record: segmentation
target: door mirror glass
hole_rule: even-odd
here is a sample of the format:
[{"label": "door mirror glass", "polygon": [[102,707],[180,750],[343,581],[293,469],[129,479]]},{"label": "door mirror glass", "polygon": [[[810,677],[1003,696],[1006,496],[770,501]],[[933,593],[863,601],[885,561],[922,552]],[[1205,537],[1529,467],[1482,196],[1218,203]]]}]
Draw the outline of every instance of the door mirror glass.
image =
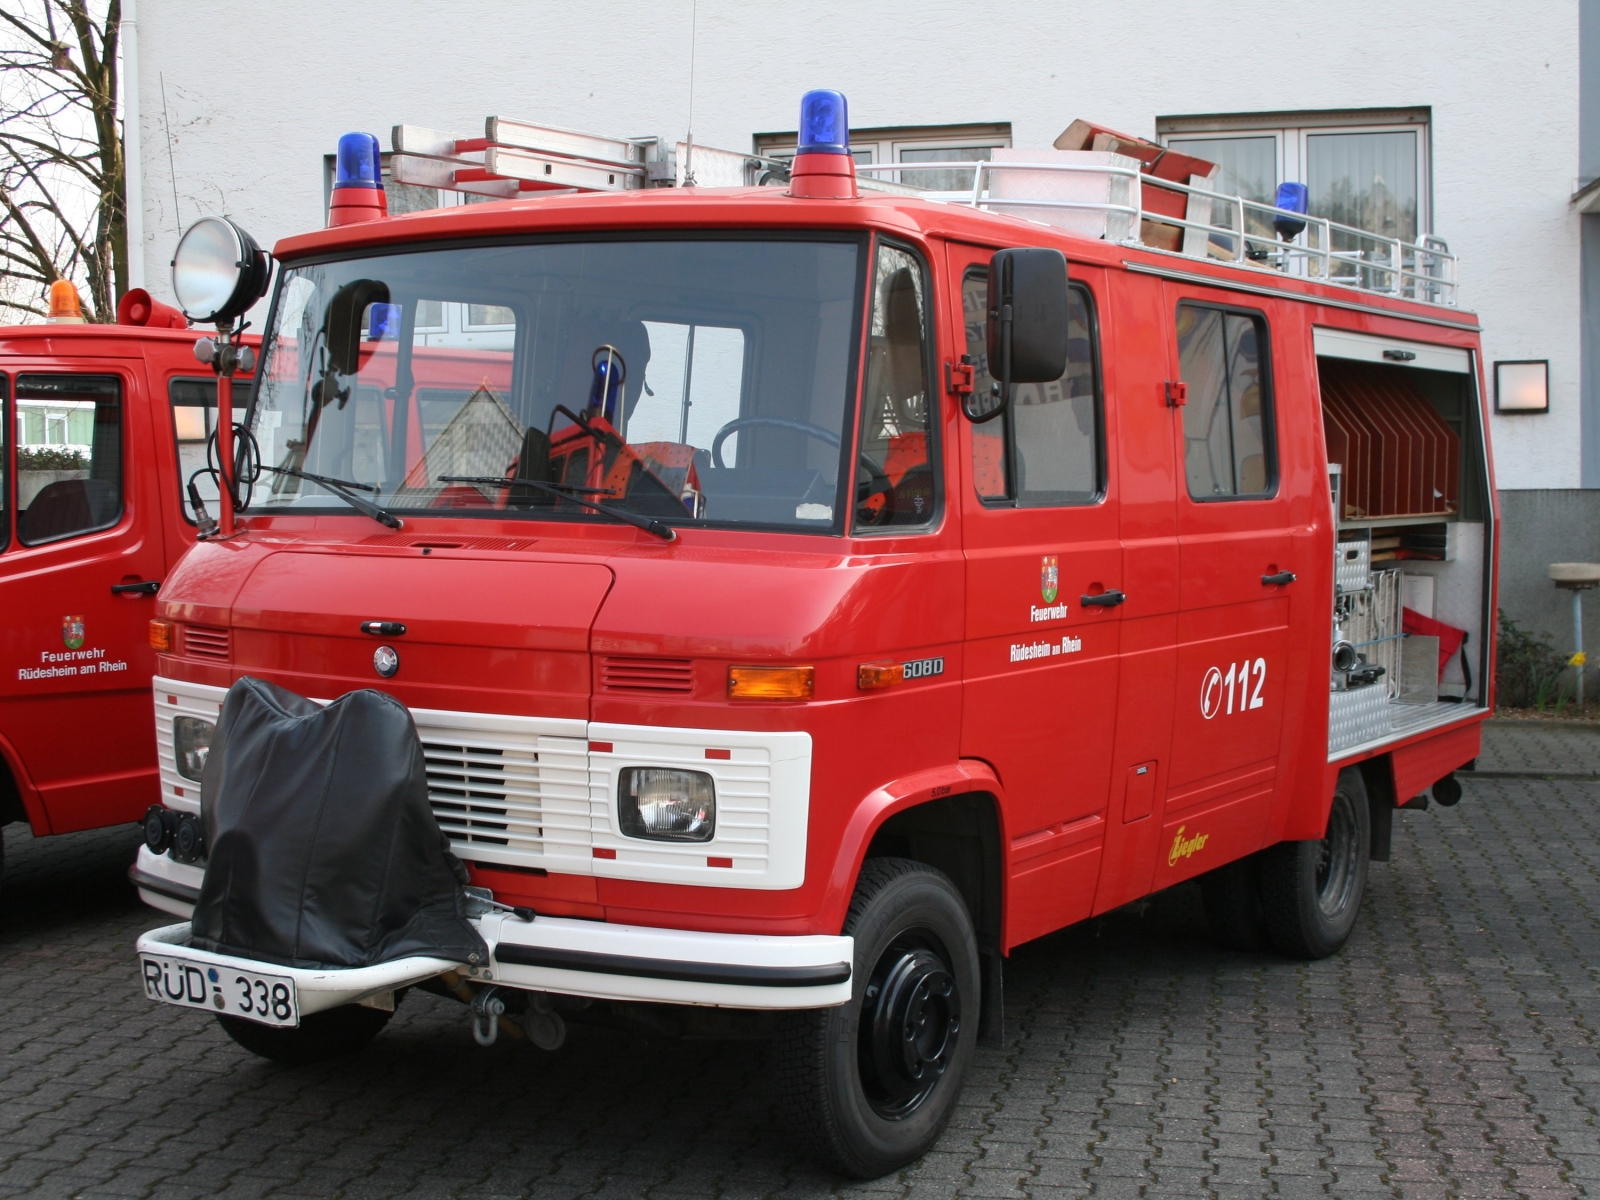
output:
[{"label": "door mirror glass", "polygon": [[991,258],[988,277],[988,366],[996,381],[994,402],[976,398],[968,417],[979,421],[995,415],[1010,401],[1012,384],[1051,382],[1065,374],[1068,356],[1068,272],[1065,257],[1058,251],[1039,247],[1001,250]]}]

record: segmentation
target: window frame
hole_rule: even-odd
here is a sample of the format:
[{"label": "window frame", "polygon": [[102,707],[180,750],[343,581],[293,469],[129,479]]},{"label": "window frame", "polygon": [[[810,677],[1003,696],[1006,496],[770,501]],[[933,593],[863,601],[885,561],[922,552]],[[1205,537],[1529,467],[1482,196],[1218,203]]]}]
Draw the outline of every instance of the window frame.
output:
[{"label": "window frame", "polygon": [[1433,233],[1431,108],[1410,109],[1331,110],[1249,114],[1157,117],[1157,137],[1162,145],[1181,150],[1187,141],[1271,136],[1275,140],[1277,178],[1274,186],[1290,179],[1308,183],[1309,138],[1317,135],[1410,132],[1417,133],[1417,209],[1415,241]]},{"label": "window frame", "polygon": [[[1008,495],[1004,497],[985,497],[977,492],[974,479],[974,494],[980,504],[989,509],[1013,509],[1027,511],[1046,509],[1087,508],[1105,503],[1109,492],[1109,476],[1099,315],[1093,289],[1083,280],[1072,278],[1069,263],[1068,288],[1082,293],[1085,298],[1090,336],[1095,429],[1096,491],[1086,500],[1025,504],[1019,494],[1014,422],[1012,418],[1014,402],[1008,401],[1003,412],[992,419],[1003,422]],[[968,280],[976,278],[987,281],[987,265],[975,262],[961,276],[963,292]],[[971,353],[963,344],[962,354]]]},{"label": "window frame", "polygon": [[[1184,296],[1179,298],[1173,308],[1173,352],[1178,355],[1177,376],[1183,383],[1181,352],[1177,335],[1177,310],[1184,305],[1245,317],[1257,322],[1257,342],[1261,350],[1259,362],[1263,380],[1262,439],[1267,471],[1268,488],[1260,492],[1237,492],[1221,495],[1195,496],[1190,489],[1187,470],[1188,434],[1181,417],[1179,424],[1183,444],[1178,466],[1185,483],[1184,493],[1192,503],[1203,504],[1274,500],[1277,496],[1281,482],[1277,449],[1276,399],[1272,361],[1271,325],[1264,310]],[[1231,439],[1233,417],[1230,397],[1229,414]],[[1225,362],[1227,350],[1224,340]],[[1186,405],[1181,411],[1187,413]]]},{"label": "window frame", "polygon": [[[1011,122],[978,122],[941,125],[855,128],[849,131],[851,153],[856,161],[874,165],[900,165],[899,153],[903,150],[953,150],[977,148],[1012,148],[1013,142]],[[794,131],[756,133],[751,140],[754,153],[762,157],[789,161],[798,149],[798,134]],[[900,172],[873,173],[873,178],[898,182]],[[906,164],[904,170],[922,170],[915,164]]]},{"label": "window frame", "polygon": [[[34,378],[53,379],[104,380],[114,384],[117,414],[117,507],[111,518],[99,524],[35,541],[29,541],[22,537],[18,513],[17,545],[31,549],[57,545],[70,540],[115,529],[128,514],[127,482],[126,478],[127,458],[126,380],[119,374],[108,372],[43,372],[16,375],[16,391],[21,389],[21,381]],[[94,460],[92,442],[89,467],[92,473]],[[95,410],[97,426],[99,405],[97,400]]]},{"label": "window frame", "polygon": [[[874,231],[868,246],[859,342],[855,365],[854,404],[849,419],[851,455],[841,476],[847,480],[848,518],[844,525],[849,537],[924,536],[935,532],[943,525],[945,494],[941,429],[943,417],[942,392],[938,382],[934,279],[927,250],[912,242]],[[923,321],[924,378],[927,390],[928,460],[933,476],[933,501],[926,521],[913,525],[863,526],[857,525],[857,478],[860,467],[868,372],[867,365],[876,295],[879,250],[886,245],[908,254],[922,273],[924,302]]]}]

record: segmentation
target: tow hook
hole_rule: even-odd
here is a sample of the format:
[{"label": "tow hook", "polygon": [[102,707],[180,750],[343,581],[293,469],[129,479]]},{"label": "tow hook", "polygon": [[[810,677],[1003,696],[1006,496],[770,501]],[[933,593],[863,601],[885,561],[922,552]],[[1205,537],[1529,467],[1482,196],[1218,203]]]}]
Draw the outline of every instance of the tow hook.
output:
[{"label": "tow hook", "polygon": [[485,1047],[491,1046],[496,1042],[499,1031],[499,1020],[507,1008],[498,988],[492,986],[477,992],[472,1001],[472,1030],[474,1039],[478,1045]]}]

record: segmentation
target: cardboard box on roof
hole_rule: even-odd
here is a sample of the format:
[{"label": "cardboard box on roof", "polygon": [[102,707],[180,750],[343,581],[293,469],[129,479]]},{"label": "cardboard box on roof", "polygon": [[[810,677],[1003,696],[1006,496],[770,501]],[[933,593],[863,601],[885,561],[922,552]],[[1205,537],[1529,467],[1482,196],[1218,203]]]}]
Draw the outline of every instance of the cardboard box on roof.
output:
[{"label": "cardboard box on roof", "polygon": [[[1215,163],[1170,149],[1150,140],[1125,134],[1078,118],[1052,143],[1057,150],[1090,150],[1121,155],[1139,161],[1141,173],[1151,177],[1196,186],[1210,186],[1219,170]],[[1148,213],[1190,220],[1206,220],[1202,203],[1185,193],[1156,186],[1142,188],[1142,207]],[[1175,251],[1196,240],[1196,231],[1185,231],[1183,227],[1146,219],[1141,222],[1140,240],[1156,248]],[[1202,245],[1208,236],[1202,231],[1197,232]]]}]

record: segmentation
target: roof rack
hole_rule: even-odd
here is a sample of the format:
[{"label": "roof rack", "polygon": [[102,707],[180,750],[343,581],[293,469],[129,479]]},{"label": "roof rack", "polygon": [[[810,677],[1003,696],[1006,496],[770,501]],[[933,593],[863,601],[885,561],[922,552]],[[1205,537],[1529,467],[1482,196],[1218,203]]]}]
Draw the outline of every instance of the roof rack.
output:
[{"label": "roof rack", "polygon": [[[855,165],[861,188],[996,211],[1131,246],[1276,272],[1419,302],[1454,307],[1457,303],[1457,261],[1444,239],[1427,234],[1414,243],[1198,186],[1156,178],[1143,172],[1137,159],[1103,151],[1047,151],[1048,161],[1020,161],[1024,151],[1002,150],[996,160]],[[651,137],[619,139],[491,116],[482,137],[467,137],[412,125],[394,125],[389,168],[394,182],[500,198],[542,193],[615,192],[673,186],[731,187],[787,184],[790,164],[786,160]],[[906,182],[904,176],[939,170],[973,172],[971,189],[939,192]]]},{"label": "roof rack", "polygon": [[[1458,301],[1458,261],[1443,238],[1427,235],[1413,243],[1195,185],[1155,178],[1141,171],[1138,160],[1110,153],[1055,151],[1051,161],[985,161],[917,162],[914,171],[960,170],[973,172],[973,186],[966,192],[931,192],[901,183],[900,188],[943,202],[964,204],[1073,229],[1127,245],[1252,267],[1426,303],[1454,307]],[[857,164],[859,173],[912,172],[903,164]]]}]

